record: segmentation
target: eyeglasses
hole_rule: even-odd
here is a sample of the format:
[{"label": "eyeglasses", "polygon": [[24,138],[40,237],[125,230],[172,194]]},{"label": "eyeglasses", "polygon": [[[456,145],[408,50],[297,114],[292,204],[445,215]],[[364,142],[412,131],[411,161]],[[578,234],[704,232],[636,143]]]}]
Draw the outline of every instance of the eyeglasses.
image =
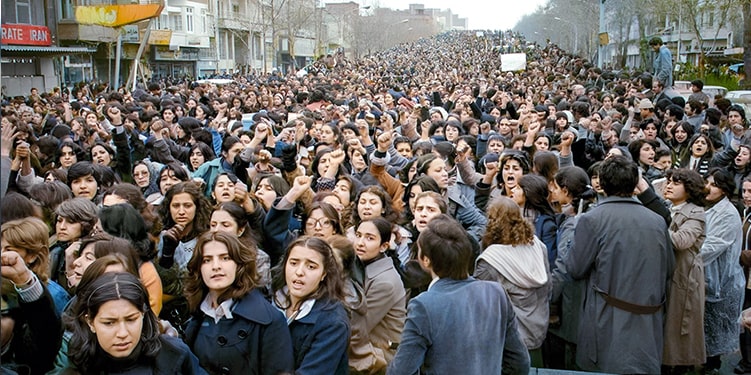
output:
[{"label": "eyeglasses", "polygon": [[316,219],[309,218],[306,222],[306,228],[311,229],[312,229],[319,225],[323,228],[327,229],[332,227],[332,221],[326,218]]}]

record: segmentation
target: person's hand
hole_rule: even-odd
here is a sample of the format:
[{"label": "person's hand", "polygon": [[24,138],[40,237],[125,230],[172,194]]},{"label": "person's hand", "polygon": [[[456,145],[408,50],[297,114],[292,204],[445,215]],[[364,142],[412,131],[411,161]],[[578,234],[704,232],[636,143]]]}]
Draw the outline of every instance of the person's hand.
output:
[{"label": "person's hand", "polygon": [[384,132],[390,132],[393,128],[393,120],[391,116],[387,114],[384,113],[381,117],[381,121],[380,125]]},{"label": "person's hand", "polygon": [[310,176],[299,176],[294,179],[293,185],[285,197],[287,201],[291,203],[296,202],[306,191],[310,190],[312,180]]},{"label": "person's hand", "polygon": [[455,160],[456,164],[464,162],[467,159],[470,152],[470,147],[466,146],[462,148],[457,150]]},{"label": "person's hand", "polygon": [[333,151],[329,154],[329,159],[331,164],[330,168],[338,168],[339,165],[343,162],[345,158],[345,154],[343,150],[338,149]]},{"label": "person's hand", "polygon": [[628,118],[633,118],[635,114],[635,110],[633,106],[630,106],[628,109]]},{"label": "person's hand", "polygon": [[378,151],[383,152],[388,152],[389,147],[391,144],[392,139],[390,131],[386,131],[377,137],[377,147]]},{"label": "person's hand", "polygon": [[119,108],[115,106],[111,106],[107,109],[107,113],[110,119],[110,122],[114,125],[118,126],[122,124],[123,123],[123,119],[122,114]]},{"label": "person's hand", "polygon": [[2,127],[0,150],[0,155],[5,157],[9,157],[11,149],[18,134],[16,126],[12,124]]},{"label": "person's hand", "polygon": [[346,141],[349,145],[350,149],[354,149],[360,151],[362,155],[363,154],[365,153],[365,150],[361,143],[359,139],[355,138],[353,138]]},{"label": "person's hand", "polygon": [[27,267],[22,257],[16,251],[3,251],[0,255],[1,273],[2,277],[8,279],[16,285],[24,284],[31,280],[32,276],[32,272]]},{"label": "person's hand", "polygon": [[175,338],[179,338],[179,334],[177,330],[175,329],[169,321],[165,320],[160,320],[158,321],[159,325],[159,328],[161,333]]},{"label": "person's hand", "polygon": [[368,137],[369,135],[369,126],[367,122],[363,119],[356,119],[355,124],[361,137]]},{"label": "person's hand", "polygon": [[272,156],[270,152],[271,151],[265,150],[267,149],[263,149],[259,151],[258,162],[258,164],[265,166],[265,165],[269,164],[270,160]]},{"label": "person's hand", "polygon": [[421,136],[424,140],[425,139],[429,138],[429,130],[432,125],[432,123],[431,122],[426,120],[427,121],[422,122],[421,125]]},{"label": "person's hand", "polygon": [[561,134],[560,145],[561,148],[570,148],[575,138],[575,135],[570,131],[566,130]]},{"label": "person's hand", "polygon": [[491,127],[490,123],[486,121],[480,124],[480,128],[481,134],[489,134]]},{"label": "person's hand", "polygon": [[634,190],[634,195],[638,195],[649,189],[649,185],[645,178],[642,176],[641,169],[639,172],[639,179],[637,184]]},{"label": "person's hand", "polygon": [[20,160],[25,160],[29,158],[30,152],[30,144],[24,141],[19,141],[18,146],[17,144],[16,150],[15,157]]},{"label": "person's hand", "polygon": [[166,237],[175,242],[179,242],[182,238],[184,235],[185,228],[183,225],[179,224],[175,224],[174,226],[168,229],[163,232],[163,236]]},{"label": "person's hand", "polygon": [[499,166],[497,161],[493,162],[489,162],[485,163],[485,168],[486,172],[485,175],[488,176],[494,177],[498,172],[498,170]]},{"label": "person's hand", "polygon": [[163,129],[163,122],[161,121],[155,121],[150,127],[150,128],[155,139],[160,140],[162,140],[164,136],[162,131]]},{"label": "person's hand", "polygon": [[259,141],[266,139],[268,135],[268,126],[264,123],[259,123],[255,128],[254,139],[256,139]]},{"label": "person's hand", "polygon": [[536,135],[539,131],[541,126],[540,122],[536,121],[532,122],[531,122],[528,127],[528,132],[533,135]]}]

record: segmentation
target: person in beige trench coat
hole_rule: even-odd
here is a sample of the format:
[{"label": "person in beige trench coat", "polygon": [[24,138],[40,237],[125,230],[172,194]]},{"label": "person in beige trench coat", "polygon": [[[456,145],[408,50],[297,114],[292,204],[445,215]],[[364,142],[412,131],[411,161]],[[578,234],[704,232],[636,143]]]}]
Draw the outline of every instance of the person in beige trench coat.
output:
[{"label": "person in beige trench coat", "polygon": [[664,334],[663,365],[673,367],[668,373],[680,373],[690,369],[677,367],[700,365],[706,360],[704,336],[704,318],[705,284],[703,264],[702,258],[698,255],[705,238],[704,185],[702,178],[697,172],[687,169],[676,169],[668,172],[664,195],[673,205],[671,209],[672,222],[669,229],[676,261],[676,267],[673,274],[668,295]]}]

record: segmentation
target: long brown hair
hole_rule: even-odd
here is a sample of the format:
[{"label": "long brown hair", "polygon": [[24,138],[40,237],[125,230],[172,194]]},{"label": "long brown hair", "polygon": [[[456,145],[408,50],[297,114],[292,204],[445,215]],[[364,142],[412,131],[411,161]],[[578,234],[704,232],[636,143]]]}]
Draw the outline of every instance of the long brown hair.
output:
[{"label": "long brown hair", "polygon": [[[324,272],[326,276],[320,283],[317,290],[306,297],[301,303],[307,300],[342,301],[344,297],[344,285],[342,276],[331,246],[326,242],[320,238],[308,236],[302,236],[293,242],[287,247],[284,257],[276,267],[272,270],[272,290],[281,292],[286,284],[286,266],[291,250],[297,247],[301,247],[316,251],[317,253],[321,254],[323,261]],[[291,300],[286,292],[280,300],[280,294],[275,294],[274,299],[277,305],[283,308],[287,308],[291,307]]]},{"label": "long brown hair", "polygon": [[216,241],[226,245],[229,257],[236,263],[237,267],[234,283],[217,297],[217,304],[229,299],[240,299],[259,285],[259,277],[256,267],[256,253],[244,245],[237,237],[225,232],[207,232],[199,236],[193,255],[187,266],[188,274],[184,289],[184,295],[188,302],[190,311],[197,311],[209,290],[204,281],[201,272],[204,248],[207,243]]},{"label": "long brown hair", "polygon": [[493,244],[514,245],[524,245],[533,243],[534,237],[534,230],[531,224],[522,217],[520,208],[511,198],[500,196],[493,200],[487,210],[488,220],[486,230],[482,242],[484,249]]}]

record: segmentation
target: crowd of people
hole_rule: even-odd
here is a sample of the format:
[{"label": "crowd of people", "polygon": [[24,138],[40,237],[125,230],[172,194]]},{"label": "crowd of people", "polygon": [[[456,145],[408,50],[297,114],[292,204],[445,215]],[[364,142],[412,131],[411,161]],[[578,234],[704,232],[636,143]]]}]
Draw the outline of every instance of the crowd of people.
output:
[{"label": "crowd of people", "polygon": [[[2,368],[22,374],[131,373],[218,374],[355,374],[528,373],[530,367],[622,373],[718,373],[723,355],[742,349],[736,373],[751,372],[751,334],[739,324],[742,308],[751,306],[749,233],[751,198],[751,134],[743,108],[702,93],[703,81],[695,80],[688,100],[671,94],[670,85],[649,72],[604,71],[552,44],[534,45],[513,32],[454,32],[402,45],[357,60],[323,59],[308,74],[236,76],[231,84],[155,82],[132,91],[99,92],[97,87],[79,86],[65,99],[59,91],[6,99],[2,107],[2,208]],[[504,71],[496,46],[505,44],[527,54],[526,71]]]}]

